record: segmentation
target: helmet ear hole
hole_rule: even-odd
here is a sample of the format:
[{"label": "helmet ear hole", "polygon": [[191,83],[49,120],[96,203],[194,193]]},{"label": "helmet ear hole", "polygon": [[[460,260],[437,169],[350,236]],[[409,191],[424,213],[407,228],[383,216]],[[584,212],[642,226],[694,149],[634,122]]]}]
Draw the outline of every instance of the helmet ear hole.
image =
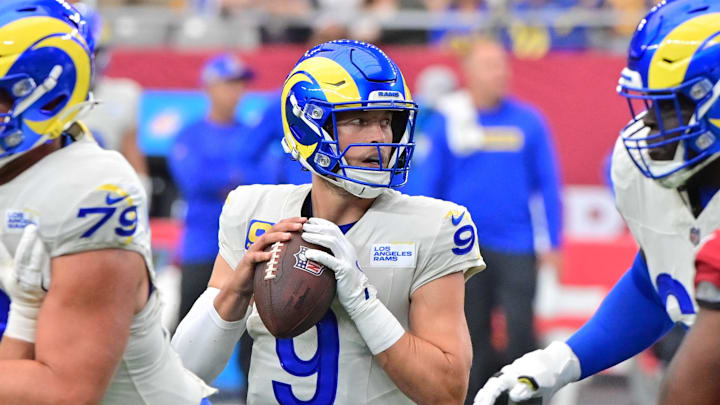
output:
[{"label": "helmet ear hole", "polygon": [[53,99],[42,107],[41,108],[41,112],[47,114],[52,114],[56,112],[57,108],[61,105],[67,100],[67,96],[65,95],[60,95]]}]

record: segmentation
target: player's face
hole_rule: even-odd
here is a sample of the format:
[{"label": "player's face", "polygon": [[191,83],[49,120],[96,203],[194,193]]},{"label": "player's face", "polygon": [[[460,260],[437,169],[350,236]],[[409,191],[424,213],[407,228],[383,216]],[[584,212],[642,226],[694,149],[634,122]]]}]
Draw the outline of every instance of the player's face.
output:
[{"label": "player's face", "polygon": [[12,108],[13,104],[13,101],[11,96],[5,91],[1,89],[0,90],[0,114],[8,113]]},{"label": "player's face", "polygon": [[[662,130],[667,132],[682,125],[686,125],[694,112],[694,106],[690,102],[680,99],[679,102],[680,108],[679,113],[674,101],[670,100],[665,100],[655,103],[643,119],[645,125],[651,129],[650,137],[659,133],[661,129],[658,120],[662,120]],[[654,147],[648,151],[650,158],[657,161],[668,161],[673,159],[677,149],[678,143],[677,141]],[[663,136],[648,140],[649,146],[660,143],[672,137],[678,137],[680,134],[676,132],[665,136]]]},{"label": "player's face", "polygon": [[[353,111],[337,113],[336,120],[339,147],[342,152],[349,144],[358,143],[391,143],[393,135],[391,125],[393,112],[381,110],[372,110],[370,111]],[[347,163],[352,166],[379,168],[382,161],[382,167],[387,167],[390,157],[391,147],[381,147],[382,158],[378,156],[377,147],[368,146],[350,148],[345,156]]]},{"label": "player's face", "polygon": [[510,77],[510,71],[507,57],[503,48],[499,45],[492,43],[483,43],[475,46],[471,53],[464,62],[464,71],[467,81],[469,90],[476,95],[482,100],[497,100],[502,98],[506,94]]},{"label": "player's face", "polygon": [[219,81],[208,86],[207,91],[209,97],[212,105],[212,108],[224,115],[233,116],[238,103],[244,93],[245,87],[245,82],[241,80],[233,80],[229,81]]}]

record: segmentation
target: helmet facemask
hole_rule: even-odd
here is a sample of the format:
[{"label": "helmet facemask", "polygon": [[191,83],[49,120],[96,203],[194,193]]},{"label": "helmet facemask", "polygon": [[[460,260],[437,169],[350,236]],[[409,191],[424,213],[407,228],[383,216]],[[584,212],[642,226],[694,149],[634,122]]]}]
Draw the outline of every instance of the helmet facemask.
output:
[{"label": "helmet facemask", "polygon": [[662,89],[652,89],[629,85],[623,78],[634,72],[625,69],[617,91],[626,98],[632,118],[629,124],[622,131],[622,141],[632,160],[638,168],[646,177],[656,180],[664,187],[677,188],[684,184],[689,178],[715,159],[720,151],[720,142],[708,123],[707,112],[715,104],[720,93],[720,86],[703,77],[698,77],[674,87]]},{"label": "helmet facemask", "polygon": [[[400,187],[406,183],[409,170],[409,164],[414,148],[413,138],[415,118],[417,107],[411,102],[389,100],[340,103],[330,103],[318,100],[312,100],[301,110],[297,105],[293,106],[293,113],[321,136],[316,149],[311,157],[312,165],[303,159],[299,159],[305,167],[356,196],[363,198],[375,198],[388,188]],[[338,138],[338,113],[357,111],[379,111],[391,111],[390,128],[392,132],[392,142],[350,143],[342,149]],[[368,159],[376,161],[379,167],[371,167],[348,163],[348,156],[359,148],[375,148],[376,153],[370,152]],[[294,97],[290,96],[290,102],[293,103]]]}]

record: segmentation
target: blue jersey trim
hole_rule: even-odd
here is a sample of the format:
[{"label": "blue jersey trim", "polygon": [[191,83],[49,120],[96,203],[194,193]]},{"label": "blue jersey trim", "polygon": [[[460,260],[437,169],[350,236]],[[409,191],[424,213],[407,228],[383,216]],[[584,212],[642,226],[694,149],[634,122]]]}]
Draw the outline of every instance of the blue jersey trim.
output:
[{"label": "blue jersey trim", "polygon": [[580,329],[568,339],[567,343],[578,357],[581,368],[581,379],[597,373],[623,361],[646,349],[664,335],[673,325],[658,294],[653,286],[648,268],[642,252],[639,252],[632,266],[615,285],[591,319]]}]

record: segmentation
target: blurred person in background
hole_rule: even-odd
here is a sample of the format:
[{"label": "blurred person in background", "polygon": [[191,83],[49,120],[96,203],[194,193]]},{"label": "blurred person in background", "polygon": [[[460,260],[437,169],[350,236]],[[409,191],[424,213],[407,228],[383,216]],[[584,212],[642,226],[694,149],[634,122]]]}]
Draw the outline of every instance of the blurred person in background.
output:
[{"label": "blurred person in background", "polygon": [[445,65],[438,64],[429,66],[422,70],[415,81],[415,99],[419,106],[418,116],[416,121],[415,138],[415,148],[411,162],[412,172],[401,192],[411,195],[424,195],[436,198],[434,185],[438,184],[438,177],[443,176],[446,171],[438,167],[434,159],[433,145],[442,140],[435,139],[444,136],[444,129],[437,127],[444,125],[443,117],[438,117],[437,104],[444,96],[458,89],[458,77],[451,68]]},{"label": "blurred person in background", "polygon": [[[491,405],[502,391],[508,391],[512,400],[519,401],[541,397],[546,400],[565,385],[592,376],[641,352],[665,335],[677,323],[691,328],[670,368],[660,404],[718,404],[717,380],[712,370],[717,368],[718,353],[703,351],[704,339],[716,339],[718,319],[710,307],[719,303],[717,272],[702,263],[716,266],[715,260],[707,261],[717,253],[700,248],[720,226],[720,105],[718,101],[720,84],[720,3],[701,0],[676,0],[659,3],[641,20],[630,42],[626,67],[621,71],[617,89],[628,103],[631,119],[617,138],[612,159],[611,175],[616,205],[639,247],[632,266],[615,284],[591,319],[565,341],[553,341],[547,348],[526,354],[505,367],[485,385],[476,398],[476,405]],[[695,324],[698,305],[704,308]]]},{"label": "blurred person in background", "polygon": [[[553,268],[561,272],[562,264],[561,245],[562,237],[560,183],[552,139],[545,119],[536,108],[507,95],[510,77],[509,61],[504,48],[492,39],[473,38],[461,63],[468,87],[444,97],[436,105],[441,117],[429,131],[442,131],[433,144],[436,169],[447,168],[443,174],[430,179],[434,184],[426,185],[428,194],[455,201],[467,207],[477,226],[477,238],[488,266],[486,271],[467,281],[465,309],[472,339],[474,352],[467,403],[472,403],[472,396],[504,361],[492,343],[492,311],[499,306],[505,314],[508,338],[505,356],[514,358],[536,348],[533,305],[538,268]],[[530,200],[536,196],[542,197],[544,215],[550,246],[537,259],[535,237],[540,232],[533,227]]]},{"label": "blurred person in background", "polygon": [[253,160],[254,154],[246,152],[256,140],[249,128],[239,121],[236,114],[238,104],[244,93],[247,82],[253,78],[255,72],[237,57],[229,54],[223,54],[213,58],[206,63],[202,71],[201,80],[209,100],[209,111],[203,119],[182,129],[175,139],[168,160],[170,171],[187,205],[179,256],[182,274],[179,319],[183,318],[199,295],[204,291],[210,276],[217,249],[218,218],[228,192],[242,184],[271,182],[274,177],[269,171],[260,169]]},{"label": "blurred person in background", "polygon": [[137,133],[139,107],[142,89],[138,83],[128,78],[121,78],[109,77],[104,75],[111,60],[111,33],[109,25],[104,22],[103,18],[98,12],[93,1],[86,1],[73,4],[86,20],[93,35],[96,39],[95,60],[96,71],[91,86],[91,90],[95,99],[98,103],[83,120],[93,134],[96,140],[103,148],[120,152],[126,158],[138,175],[148,195],[152,196],[152,185],[149,175],[147,161],[138,144]]}]

